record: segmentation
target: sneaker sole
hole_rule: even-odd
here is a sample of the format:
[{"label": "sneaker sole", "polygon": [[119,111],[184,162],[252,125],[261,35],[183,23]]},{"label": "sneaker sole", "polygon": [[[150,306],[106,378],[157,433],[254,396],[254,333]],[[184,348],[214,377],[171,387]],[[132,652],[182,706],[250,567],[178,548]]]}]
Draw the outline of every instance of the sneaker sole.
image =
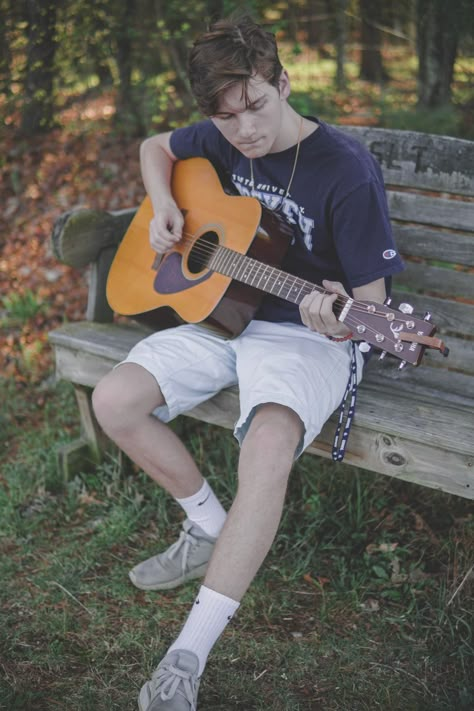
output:
[{"label": "sneaker sole", "polygon": [[188,573],[176,579],[162,583],[150,584],[145,584],[138,582],[132,570],[128,573],[129,577],[133,585],[139,589],[147,591],[166,590],[173,589],[193,579],[204,577],[208,566],[208,562],[194,569]]}]

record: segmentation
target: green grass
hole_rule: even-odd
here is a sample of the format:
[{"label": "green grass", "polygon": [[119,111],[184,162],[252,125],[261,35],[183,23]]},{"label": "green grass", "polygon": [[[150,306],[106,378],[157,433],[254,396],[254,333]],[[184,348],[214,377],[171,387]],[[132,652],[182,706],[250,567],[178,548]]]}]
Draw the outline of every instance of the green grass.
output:
[{"label": "green grass", "polygon": [[[212,653],[200,694],[200,707],[207,710],[258,709],[292,710],[434,710],[471,709],[474,702],[472,610],[473,594],[472,578],[453,596],[474,558],[474,520],[471,502],[304,455],[293,471],[282,524],[272,550],[237,615]],[[69,708],[85,711],[136,709],[137,691],[179,630],[193,598],[194,584],[163,594],[138,592],[128,581],[127,569],[175,539],[181,518],[178,507],[141,472],[120,473],[113,458],[93,471],[64,483],[55,470],[55,446],[77,435],[75,403],[70,388],[64,385],[25,390],[0,380],[0,393],[3,405],[0,444],[4,454],[0,477],[0,710]],[[205,464],[213,485],[227,506],[233,497],[238,451],[231,434],[182,417],[174,425],[200,463]]]},{"label": "green grass", "polygon": [[29,319],[33,318],[43,310],[44,306],[42,302],[30,289],[26,289],[23,293],[19,294],[14,292],[8,295],[3,298],[3,305],[8,317],[8,321],[12,325],[16,323],[22,324]]}]

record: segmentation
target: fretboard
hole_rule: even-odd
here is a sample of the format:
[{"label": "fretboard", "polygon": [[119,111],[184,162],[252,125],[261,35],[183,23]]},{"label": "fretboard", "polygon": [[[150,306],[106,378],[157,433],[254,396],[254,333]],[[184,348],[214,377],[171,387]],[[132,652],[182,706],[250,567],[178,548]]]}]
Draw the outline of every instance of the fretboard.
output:
[{"label": "fretboard", "polygon": [[268,265],[230,249],[219,245],[208,262],[209,268],[233,279],[296,304],[300,303],[306,295],[314,291],[325,291],[321,288],[310,282]]}]

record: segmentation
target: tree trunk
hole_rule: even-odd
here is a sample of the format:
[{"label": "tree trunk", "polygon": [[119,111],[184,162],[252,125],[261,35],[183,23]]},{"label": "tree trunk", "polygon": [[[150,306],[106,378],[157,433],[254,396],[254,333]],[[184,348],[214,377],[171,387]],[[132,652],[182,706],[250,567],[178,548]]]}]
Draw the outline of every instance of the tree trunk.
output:
[{"label": "tree trunk", "polygon": [[23,106],[21,131],[28,135],[48,130],[52,127],[54,119],[54,101],[53,94],[54,60],[56,48],[55,30],[56,22],[56,2],[52,0],[26,0],[26,7],[28,22],[27,72],[25,83],[25,101]]},{"label": "tree trunk", "polygon": [[0,21],[0,94],[7,96],[11,96],[11,66],[12,60],[10,47],[9,32],[11,19],[10,4],[4,0],[0,0],[0,12],[4,19]]},{"label": "tree trunk", "polygon": [[452,4],[446,0],[417,0],[417,47],[419,64],[418,75],[418,102],[420,106],[428,108],[439,107],[451,103],[451,87],[454,70],[454,65],[457,53],[458,37],[451,19]]},{"label": "tree trunk", "polygon": [[337,0],[336,7],[336,35],[335,39],[337,59],[336,76],[336,87],[338,90],[342,90],[346,88],[345,65],[346,24],[346,17],[345,13],[347,8],[348,0]]},{"label": "tree trunk", "polygon": [[380,83],[388,78],[383,66],[381,50],[381,32],[377,25],[381,22],[381,16],[382,4],[377,0],[359,0],[361,17],[361,37],[360,78],[373,83]]},{"label": "tree trunk", "polygon": [[132,83],[133,61],[133,50],[132,35],[134,27],[133,23],[136,11],[136,0],[125,0],[118,15],[118,25],[116,35],[116,58],[119,77],[119,85],[115,118],[116,123],[130,135],[141,135],[144,130],[143,120],[139,103],[135,94]]}]

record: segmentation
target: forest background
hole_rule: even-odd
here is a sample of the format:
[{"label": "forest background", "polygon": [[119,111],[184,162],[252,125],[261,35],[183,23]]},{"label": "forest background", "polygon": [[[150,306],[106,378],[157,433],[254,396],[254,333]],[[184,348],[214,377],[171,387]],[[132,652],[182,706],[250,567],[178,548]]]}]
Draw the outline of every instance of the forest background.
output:
[{"label": "forest background", "polygon": [[[138,164],[138,146],[146,135],[199,119],[186,79],[186,57],[189,46],[208,21],[242,7],[241,3],[219,0],[0,0],[0,577],[0,709],[54,709],[65,705],[83,711],[135,708],[136,692],[185,617],[194,587],[159,597],[131,589],[125,572],[140,558],[156,551],[157,540],[172,542],[179,528],[180,512],[137,471],[122,475],[114,458],[66,483],[57,475],[55,447],[77,436],[77,417],[72,389],[56,381],[47,332],[65,321],[84,318],[88,270],[74,271],[56,261],[49,241],[54,221],[66,210],[82,207],[113,210],[138,205],[144,195]],[[302,457],[292,479],[285,515],[273,549],[234,626],[226,632],[211,662],[216,680],[203,683],[202,702],[206,709],[342,710],[433,711],[474,707],[473,573],[474,553],[474,514],[468,501],[344,466]],[[243,8],[277,34],[283,61],[293,80],[291,101],[297,110],[332,122],[408,129],[474,139],[474,6],[470,0],[291,0],[287,3],[252,0]],[[237,447],[228,433],[182,418],[175,425],[227,504],[232,500]]]}]

